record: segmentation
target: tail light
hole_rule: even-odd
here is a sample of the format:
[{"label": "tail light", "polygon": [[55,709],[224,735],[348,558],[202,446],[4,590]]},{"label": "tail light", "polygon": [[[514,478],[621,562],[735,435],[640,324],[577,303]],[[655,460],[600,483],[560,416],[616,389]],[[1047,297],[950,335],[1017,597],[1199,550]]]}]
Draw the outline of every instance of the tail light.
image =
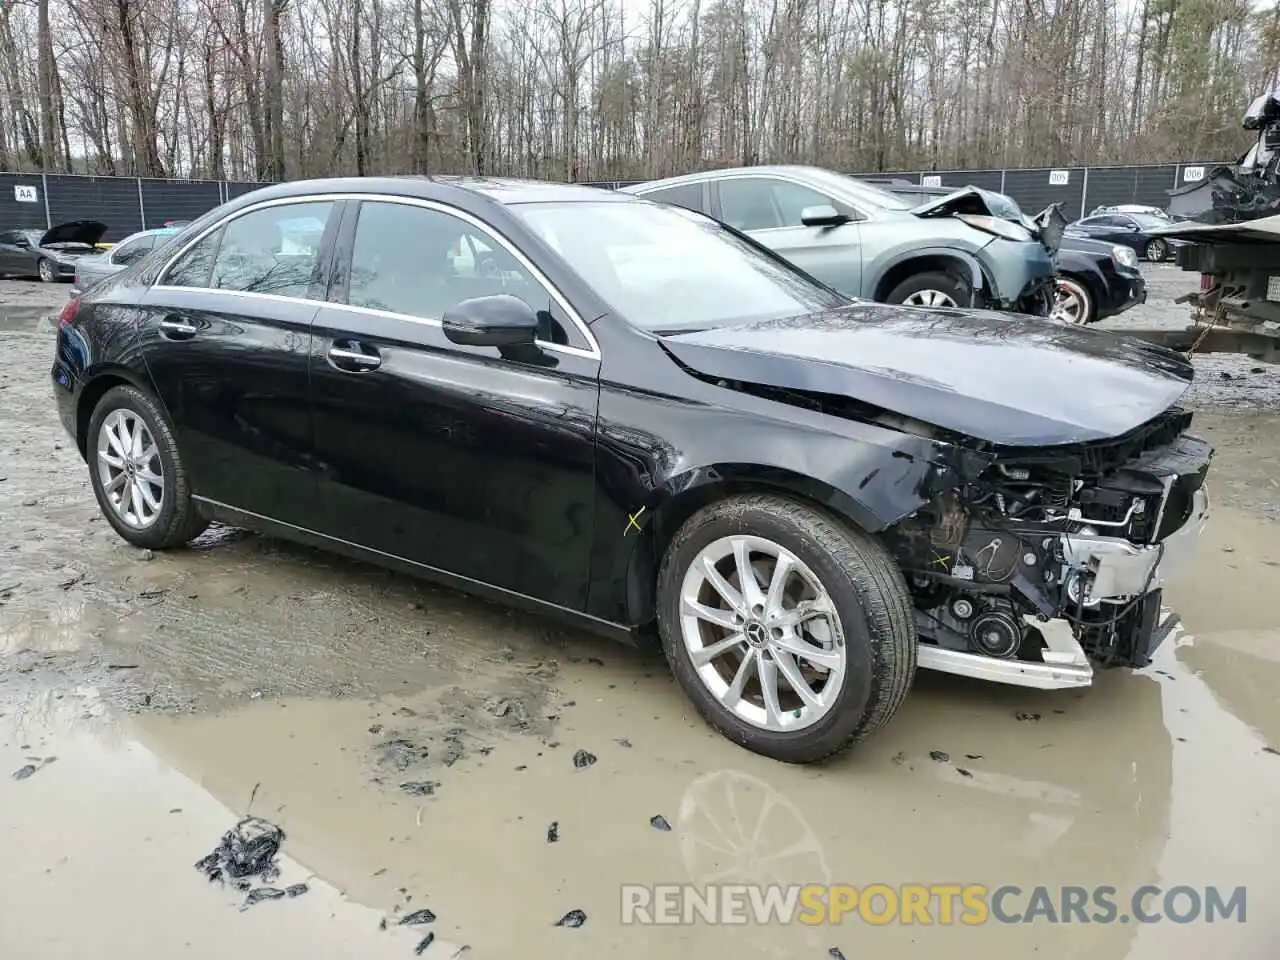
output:
[{"label": "tail light", "polygon": [[58,314],[58,325],[59,329],[64,329],[71,325],[77,315],[80,305],[80,298],[70,298]]},{"label": "tail light", "polygon": [[1213,279],[1211,274],[1203,273],[1200,276],[1200,291],[1208,291],[1213,285]]}]

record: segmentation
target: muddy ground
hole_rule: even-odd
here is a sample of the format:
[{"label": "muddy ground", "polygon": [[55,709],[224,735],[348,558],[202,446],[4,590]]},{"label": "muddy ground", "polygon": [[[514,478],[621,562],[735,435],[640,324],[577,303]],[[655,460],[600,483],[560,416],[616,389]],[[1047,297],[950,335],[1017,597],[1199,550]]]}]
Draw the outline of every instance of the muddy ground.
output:
[{"label": "muddy ground", "polygon": [[[1280,478],[1280,371],[1239,358],[1204,358],[1194,396],[1200,431],[1216,443],[1215,507],[1196,571],[1167,592],[1187,627],[1147,671],[1105,674],[1087,692],[1037,693],[922,673],[899,718],[859,750],[824,768],[790,768],[750,755],[710,732],[694,715],[657,659],[460,595],[278,541],[217,528],[188,550],[156,556],[124,545],[99,516],[81,462],[55,419],[47,382],[53,331],[42,317],[66,290],[12,282],[0,290],[0,670],[0,958],[410,958],[430,930],[424,957],[567,958],[741,955],[794,958],[919,955],[971,958],[1273,957],[1280,924],[1269,903],[1280,890],[1274,866],[1280,853]],[[620,884],[723,880],[1115,886],[1125,895],[1143,884],[1248,887],[1247,923],[871,927],[855,918],[838,927],[622,926]],[[278,888],[305,882],[307,893],[242,909],[244,893],[206,882],[192,867],[246,811],[271,819],[286,831]],[[1109,326],[1186,323],[1184,308],[1169,303],[1189,282],[1173,268],[1151,268],[1153,301]],[[425,906],[437,919],[422,927],[397,921]],[[575,908],[588,918],[580,928],[553,925]],[[598,761],[575,767],[579,749]]]}]

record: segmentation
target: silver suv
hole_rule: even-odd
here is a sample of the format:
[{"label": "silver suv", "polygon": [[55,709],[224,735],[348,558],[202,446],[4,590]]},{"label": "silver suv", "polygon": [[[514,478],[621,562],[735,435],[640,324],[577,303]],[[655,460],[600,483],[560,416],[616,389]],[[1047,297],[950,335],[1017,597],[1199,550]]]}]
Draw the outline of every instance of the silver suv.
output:
[{"label": "silver suv", "polygon": [[1039,221],[1009,222],[988,206],[986,192],[970,187],[916,206],[887,191],[843,174],[807,166],[757,166],[705,172],[622,187],[626,192],[704,212],[744,232],[846,295],[885,302],[924,306],[971,306],[1045,315],[1051,311],[1054,271],[1051,245],[1042,241]]}]

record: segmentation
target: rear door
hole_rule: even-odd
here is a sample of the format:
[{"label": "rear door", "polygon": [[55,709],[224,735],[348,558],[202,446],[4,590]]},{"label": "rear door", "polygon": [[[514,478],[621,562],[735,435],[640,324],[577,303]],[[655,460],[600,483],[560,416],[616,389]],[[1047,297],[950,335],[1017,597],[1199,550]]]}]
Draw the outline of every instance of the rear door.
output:
[{"label": "rear door", "polygon": [[0,232],[0,274],[9,275],[24,274],[29,271],[29,249],[21,248],[18,244],[23,235],[16,231]]},{"label": "rear door", "polygon": [[[315,319],[310,359],[316,447],[322,473],[322,533],[433,568],[578,610],[585,608],[594,503],[595,449],[599,351],[567,304],[509,241],[468,214],[442,204],[386,198],[366,201],[345,218],[331,300]],[[543,324],[539,348],[530,355],[503,355],[497,348],[461,346],[447,340],[439,322],[444,311],[462,300],[498,293],[517,295],[537,311]]]},{"label": "rear door", "polygon": [[283,522],[304,525],[310,520],[316,499],[309,400],[308,365],[311,322],[323,298],[327,248],[340,218],[339,201],[301,200],[275,201],[241,212],[204,235],[175,258],[144,297],[145,317],[140,329],[140,343],[147,367],[175,428],[177,442],[198,497]]},{"label": "rear door", "polygon": [[[860,213],[837,199],[809,186],[774,176],[727,177],[712,182],[712,196],[717,218],[747,233],[815,277],[849,296],[861,296],[862,268]],[[855,220],[839,226],[811,227],[801,222],[802,210],[815,206],[829,206]]]}]

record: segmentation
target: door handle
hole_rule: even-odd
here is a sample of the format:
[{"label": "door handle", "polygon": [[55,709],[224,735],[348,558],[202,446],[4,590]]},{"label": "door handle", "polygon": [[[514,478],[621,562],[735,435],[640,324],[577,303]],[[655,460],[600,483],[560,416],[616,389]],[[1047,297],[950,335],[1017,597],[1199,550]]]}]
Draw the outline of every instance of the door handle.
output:
[{"label": "door handle", "polygon": [[374,353],[368,353],[357,350],[353,350],[333,345],[328,351],[328,360],[335,368],[351,372],[365,372],[378,368],[382,362],[381,357]]},{"label": "door handle", "polygon": [[171,339],[187,339],[195,335],[197,331],[197,327],[179,317],[171,315],[164,318],[159,325],[162,334]]}]

